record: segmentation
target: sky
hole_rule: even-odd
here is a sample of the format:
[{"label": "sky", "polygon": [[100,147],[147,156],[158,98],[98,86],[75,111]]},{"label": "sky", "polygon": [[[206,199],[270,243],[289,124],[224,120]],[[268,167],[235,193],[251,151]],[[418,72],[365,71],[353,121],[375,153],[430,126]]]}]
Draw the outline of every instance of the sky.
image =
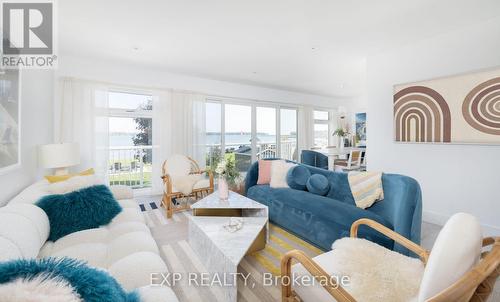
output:
[{"label": "sky", "polygon": [[109,117],[109,132],[112,133],[137,133],[136,124],[133,118]]},{"label": "sky", "polygon": [[[251,106],[244,105],[225,104],[225,128],[226,132],[251,132]],[[276,108],[266,107],[256,107],[257,125],[257,132],[275,135],[276,133]],[[221,126],[221,104],[217,103],[207,103],[206,112],[206,132],[220,132]],[[296,132],[296,110],[288,109],[281,109],[281,117],[280,121],[281,125],[281,134],[288,134],[291,132]]]},{"label": "sky", "polygon": [[[148,100],[150,100],[152,96],[138,94],[115,92],[109,92],[108,97],[109,108],[130,109],[136,109],[140,107],[140,105],[147,104]],[[136,124],[133,118],[125,118],[111,117],[109,120],[109,132],[132,133],[137,133]]]},{"label": "sky", "polygon": [[108,97],[109,108],[132,109],[137,109],[140,105],[145,104],[152,98],[150,95],[134,94],[130,93],[114,92],[109,92]]}]

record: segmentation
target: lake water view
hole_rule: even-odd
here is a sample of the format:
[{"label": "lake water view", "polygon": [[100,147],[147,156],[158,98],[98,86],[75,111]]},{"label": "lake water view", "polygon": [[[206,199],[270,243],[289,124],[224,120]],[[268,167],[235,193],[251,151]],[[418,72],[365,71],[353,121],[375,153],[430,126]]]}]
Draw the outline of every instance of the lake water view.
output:
[{"label": "lake water view", "polygon": [[[131,133],[111,133],[109,143],[111,147],[125,147],[134,146],[132,138],[135,136]],[[241,134],[233,133],[225,135],[225,141],[226,145],[249,145],[251,138],[251,134]],[[276,139],[276,135],[262,134],[259,133],[257,136],[260,143],[275,143]],[[220,144],[220,134],[210,133],[206,135],[206,144]]]}]

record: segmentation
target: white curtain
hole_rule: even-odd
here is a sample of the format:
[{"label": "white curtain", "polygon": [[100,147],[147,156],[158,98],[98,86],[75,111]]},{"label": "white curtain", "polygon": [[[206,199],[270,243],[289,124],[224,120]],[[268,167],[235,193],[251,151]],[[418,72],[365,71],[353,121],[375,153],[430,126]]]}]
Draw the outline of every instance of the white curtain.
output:
[{"label": "white curtain", "polygon": [[339,115],[338,111],[331,111],[331,118],[329,122],[329,130],[330,128],[329,137],[329,145],[333,146],[337,146],[338,144],[338,138],[337,136],[333,136],[333,132],[340,126],[339,121]]},{"label": "white curtain", "polygon": [[81,170],[89,168],[94,168],[97,174],[107,181],[107,173],[109,145],[108,96],[106,88],[90,82],[68,78],[61,78],[58,82],[59,87],[55,105],[55,125],[54,129],[55,141],[59,143],[66,142],[74,142],[78,143],[80,147],[81,161],[79,166],[72,168],[76,170]]},{"label": "white curtain", "polygon": [[204,168],[206,164],[205,155],[205,137],[206,133],[205,128],[205,112],[206,98],[204,95],[184,92],[173,92],[171,100],[171,150],[172,154],[183,154],[191,157],[198,162],[201,168]]},{"label": "white curtain", "polygon": [[[56,142],[78,142],[81,150],[81,164],[73,169],[82,170],[93,167],[104,180],[108,182],[109,144],[109,117],[108,88],[102,84],[71,78],[61,78],[58,82],[59,87],[56,98],[55,107],[55,129],[54,134]],[[205,104],[206,96],[199,94],[182,92],[160,91],[153,91],[153,141],[152,194],[160,194],[163,189],[161,174],[162,162],[174,154],[183,154],[191,157],[197,161],[201,168],[205,168]]]},{"label": "white curtain", "polygon": [[172,94],[168,91],[158,91],[153,94],[153,127],[152,131],[153,139],[153,154],[152,159],[153,163],[152,172],[152,194],[161,194],[163,191],[163,182],[161,178],[162,174],[162,163],[172,154],[171,145],[172,126],[171,122],[172,118],[171,105],[171,100]]},{"label": "white curtain", "polygon": [[309,106],[303,106],[299,108],[298,134],[298,159],[300,162],[300,155],[303,150],[307,150],[314,146],[314,126],[313,107]]}]

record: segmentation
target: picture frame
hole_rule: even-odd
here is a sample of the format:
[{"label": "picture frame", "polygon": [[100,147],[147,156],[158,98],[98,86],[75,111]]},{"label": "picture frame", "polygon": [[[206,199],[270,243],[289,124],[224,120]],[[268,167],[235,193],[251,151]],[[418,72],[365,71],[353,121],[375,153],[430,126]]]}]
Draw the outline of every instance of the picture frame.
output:
[{"label": "picture frame", "polygon": [[359,113],[355,113],[355,132],[356,137],[355,139],[357,148],[358,147],[366,147],[366,116],[367,116],[366,112],[357,112]]},{"label": "picture frame", "polygon": [[0,70],[0,175],[19,169],[22,163],[21,149],[21,134],[22,116],[21,112],[22,108],[21,85],[21,71],[17,69],[7,69],[5,70]]},{"label": "picture frame", "polygon": [[393,86],[393,138],[395,143],[414,144],[500,145],[500,66],[486,69],[473,71],[403,84],[397,84]]}]

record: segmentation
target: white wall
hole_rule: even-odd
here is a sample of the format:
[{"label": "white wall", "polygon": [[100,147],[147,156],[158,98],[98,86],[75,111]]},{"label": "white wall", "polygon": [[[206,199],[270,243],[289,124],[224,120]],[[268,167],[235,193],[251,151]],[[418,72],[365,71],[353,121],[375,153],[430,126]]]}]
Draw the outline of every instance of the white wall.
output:
[{"label": "white wall", "polygon": [[125,64],[121,62],[115,62],[71,56],[61,56],[59,59],[59,68],[57,72],[57,77],[66,76],[89,80],[106,82],[114,84],[127,85],[148,88],[169,89],[184,90],[198,92],[214,96],[221,96],[262,101],[267,101],[297,104],[308,104],[322,107],[335,108],[339,105],[349,104],[355,99],[345,98],[335,98],[269,88],[256,85],[241,84],[233,82],[215,80],[167,72],[144,66],[131,64]]},{"label": "white wall", "polygon": [[52,71],[44,70],[28,70],[22,72],[21,91],[21,136],[22,164],[20,168],[7,173],[0,175],[0,205],[2,205],[24,188],[36,180],[37,176],[41,175],[44,172],[38,168],[36,151],[38,145],[52,142],[53,124],[52,114],[53,110],[53,98],[54,80]]},{"label": "white wall", "polygon": [[466,145],[398,144],[393,142],[393,85],[467,72],[500,65],[500,17],[477,25],[452,32],[369,57],[367,61],[367,84],[366,105],[368,109],[367,120],[367,133],[369,153],[368,168],[372,170],[379,170],[404,174],[413,177],[419,181],[423,192],[423,200],[424,220],[441,224],[452,214],[458,212],[468,212],[478,217],[487,233],[500,233],[500,146]]}]

